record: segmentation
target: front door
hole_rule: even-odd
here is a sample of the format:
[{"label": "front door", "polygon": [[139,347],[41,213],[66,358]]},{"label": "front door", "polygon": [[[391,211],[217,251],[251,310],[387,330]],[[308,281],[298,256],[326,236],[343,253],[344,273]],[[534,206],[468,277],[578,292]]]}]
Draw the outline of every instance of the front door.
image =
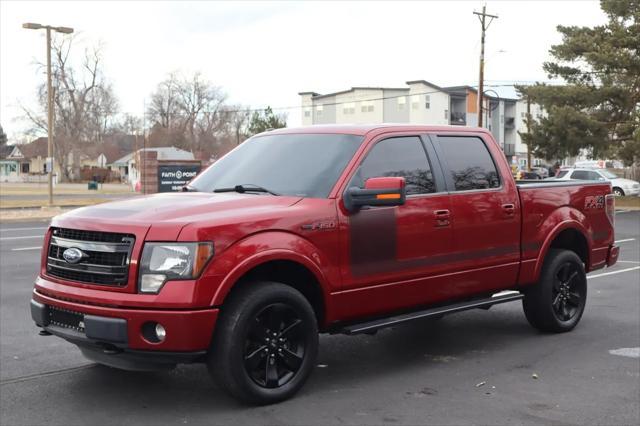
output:
[{"label": "front door", "polygon": [[444,181],[430,141],[415,135],[386,137],[372,142],[348,186],[364,187],[365,180],[375,177],[401,176],[406,179],[407,198],[405,205],[393,207],[376,207],[364,208],[354,213],[341,212],[340,219],[345,242],[343,256],[347,261],[343,263],[342,275],[343,290],[337,294],[342,318],[365,316],[438,301],[448,297],[448,290],[441,275],[449,272],[449,258],[453,249],[449,198],[444,189]]}]

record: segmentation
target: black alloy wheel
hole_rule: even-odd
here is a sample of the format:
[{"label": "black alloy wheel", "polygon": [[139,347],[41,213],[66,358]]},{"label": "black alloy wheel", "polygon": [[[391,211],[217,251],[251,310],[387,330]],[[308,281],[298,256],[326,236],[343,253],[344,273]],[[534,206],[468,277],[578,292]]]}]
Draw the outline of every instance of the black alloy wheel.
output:
[{"label": "black alloy wheel", "polygon": [[264,388],[276,388],[284,385],[290,381],[300,369],[306,350],[304,336],[300,334],[303,329],[303,321],[297,313],[289,306],[282,303],[274,303],[263,308],[255,317],[249,328],[245,342],[244,362],[247,373],[255,383]]},{"label": "black alloy wheel", "polygon": [[552,305],[554,313],[559,320],[565,322],[571,320],[580,310],[583,299],[583,292],[584,288],[580,284],[580,272],[577,264],[570,262],[566,262],[558,269],[555,278],[552,291],[552,296],[553,300]]},{"label": "black alloy wheel", "polygon": [[230,394],[243,402],[256,405],[275,403],[291,397],[301,388],[315,367],[319,343],[317,318],[314,309],[302,293],[288,285],[267,281],[253,281],[244,283],[227,297],[221,309],[207,360],[209,370],[214,379]]},{"label": "black alloy wheel", "polygon": [[523,300],[523,307],[527,320],[533,327],[546,332],[564,332],[571,331],[579,322],[585,309],[587,297],[587,280],[582,259],[573,251],[553,248],[549,250],[543,265],[538,282],[525,289],[525,296]]}]

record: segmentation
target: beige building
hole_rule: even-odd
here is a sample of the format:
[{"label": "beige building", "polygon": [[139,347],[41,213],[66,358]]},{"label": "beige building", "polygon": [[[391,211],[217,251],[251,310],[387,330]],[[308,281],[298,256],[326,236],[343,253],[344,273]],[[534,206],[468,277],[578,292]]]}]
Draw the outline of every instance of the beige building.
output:
[{"label": "beige building", "polygon": [[[478,99],[477,90],[470,86],[442,87],[424,80],[406,81],[406,87],[396,88],[372,87],[353,87],[348,90],[326,94],[321,94],[314,92],[301,92],[302,125],[325,124],[406,123],[444,125],[478,126]],[[503,149],[508,159],[526,167],[527,147],[523,144],[518,132],[526,132],[526,104],[523,100],[485,96],[484,103],[483,127],[490,130]],[[543,113],[537,105],[531,105],[531,112],[534,117]]]}]

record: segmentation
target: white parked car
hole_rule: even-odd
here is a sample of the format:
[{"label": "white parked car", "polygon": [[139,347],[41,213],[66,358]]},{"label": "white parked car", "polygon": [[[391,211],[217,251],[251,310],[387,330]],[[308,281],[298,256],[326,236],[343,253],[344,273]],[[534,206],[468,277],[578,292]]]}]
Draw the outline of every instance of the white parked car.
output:
[{"label": "white parked car", "polygon": [[611,181],[613,193],[618,196],[636,196],[640,194],[640,183],[636,181],[624,178],[620,178],[615,174],[603,169],[579,168],[572,169],[561,169],[553,179],[562,180],[579,180],[602,181]]}]

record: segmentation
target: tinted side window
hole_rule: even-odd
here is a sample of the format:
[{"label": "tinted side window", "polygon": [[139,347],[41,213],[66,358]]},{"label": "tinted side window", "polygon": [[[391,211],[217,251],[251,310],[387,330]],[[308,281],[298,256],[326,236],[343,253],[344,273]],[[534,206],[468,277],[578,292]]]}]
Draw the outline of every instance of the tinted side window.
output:
[{"label": "tinted side window", "polygon": [[588,180],[590,179],[589,172],[587,171],[583,171],[577,170],[579,171],[574,171],[571,176],[572,179],[584,180]]},{"label": "tinted side window", "polygon": [[435,192],[435,186],[432,173],[421,140],[417,137],[398,137],[383,140],[379,142],[370,150],[355,176],[352,185],[362,187],[367,179],[374,177],[405,177],[407,194],[421,194]]},{"label": "tinted side window", "polygon": [[596,172],[592,171],[590,171],[589,173],[588,171],[589,180],[595,180],[593,181],[602,180],[600,179],[604,180],[601,176],[601,175]]},{"label": "tinted side window", "polygon": [[556,178],[561,178],[565,176],[568,172],[569,171],[564,170],[563,171],[559,171],[556,175]]},{"label": "tinted side window", "polygon": [[454,182],[456,191],[496,188],[500,186],[499,176],[496,167],[490,154],[487,148],[481,139],[477,137],[439,136],[440,146],[449,169],[444,173],[449,173]]}]

